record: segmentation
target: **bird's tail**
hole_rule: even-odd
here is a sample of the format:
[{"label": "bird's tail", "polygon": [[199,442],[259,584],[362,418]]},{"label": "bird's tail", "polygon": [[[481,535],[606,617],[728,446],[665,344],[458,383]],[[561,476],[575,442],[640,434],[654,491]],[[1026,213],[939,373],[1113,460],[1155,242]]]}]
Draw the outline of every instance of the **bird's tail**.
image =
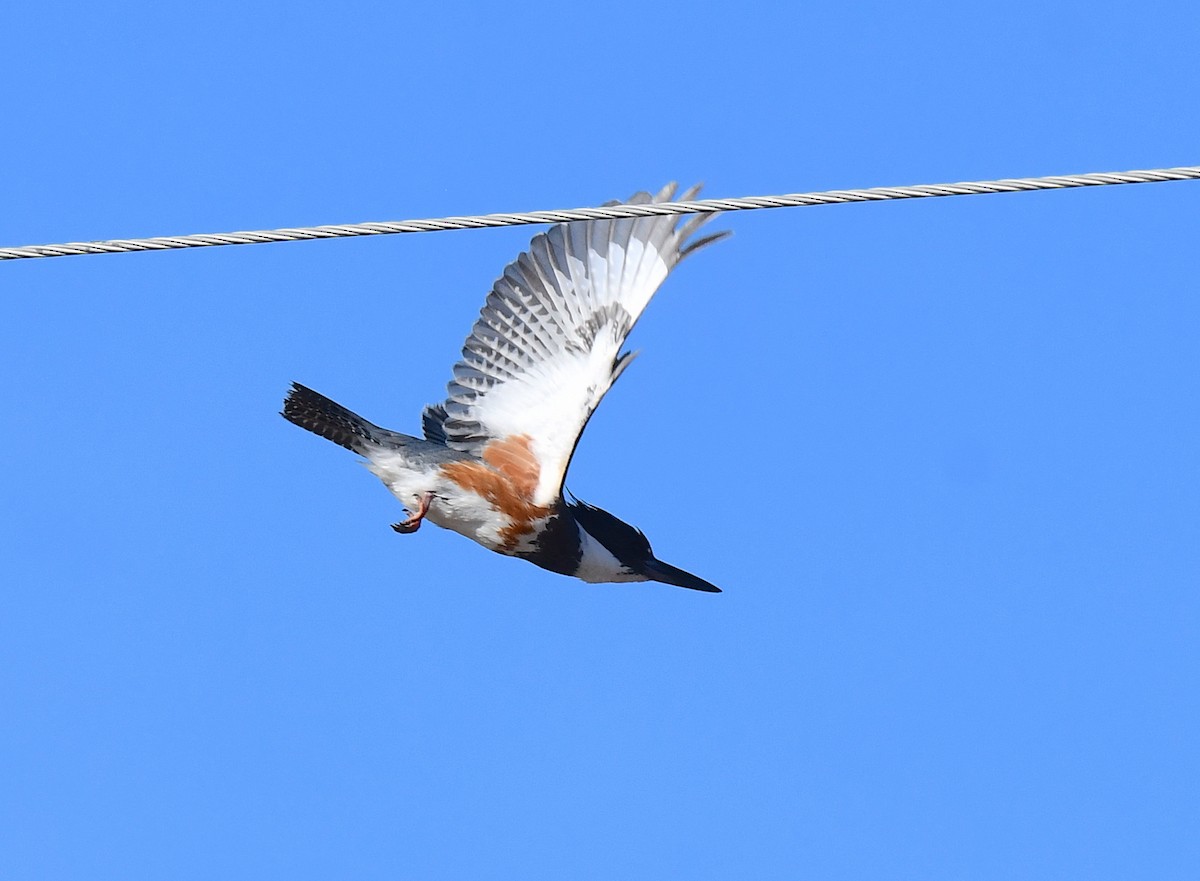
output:
[{"label": "bird's tail", "polygon": [[293,384],[284,402],[281,415],[290,422],[332,441],[360,455],[367,456],[371,450],[392,445],[388,441],[394,433],[376,426],[330,399],[298,383]]}]

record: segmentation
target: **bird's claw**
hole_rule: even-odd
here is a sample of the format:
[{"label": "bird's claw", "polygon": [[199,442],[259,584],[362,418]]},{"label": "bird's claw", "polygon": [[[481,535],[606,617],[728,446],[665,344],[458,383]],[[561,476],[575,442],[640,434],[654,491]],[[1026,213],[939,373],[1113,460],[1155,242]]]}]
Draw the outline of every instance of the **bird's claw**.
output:
[{"label": "bird's claw", "polygon": [[411,534],[417,532],[428,511],[434,495],[432,492],[427,492],[420,497],[417,509],[410,517],[403,521],[391,525],[391,529],[400,534]]}]

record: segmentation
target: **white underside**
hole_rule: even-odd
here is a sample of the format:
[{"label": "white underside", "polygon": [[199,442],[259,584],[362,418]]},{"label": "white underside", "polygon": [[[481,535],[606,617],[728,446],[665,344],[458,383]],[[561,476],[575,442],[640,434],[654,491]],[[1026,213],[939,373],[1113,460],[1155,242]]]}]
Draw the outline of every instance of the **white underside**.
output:
[{"label": "white underside", "polygon": [[[513,521],[498,511],[487,500],[442,476],[438,469],[415,470],[397,453],[381,451],[365,462],[368,469],[379,477],[396,498],[411,512],[419,509],[423,497],[428,493],[434,493],[426,518],[437,526],[454,531],[494,551],[508,555],[517,555],[535,550],[527,539],[515,547],[505,548],[501,534]],[[598,541],[581,528],[581,556],[580,567],[574,576],[586,582],[597,583],[647,581],[646,577],[630,571]],[[534,524],[533,536],[539,533],[541,524]]]},{"label": "white underside", "polygon": [[418,510],[426,493],[434,493],[426,518],[437,526],[454,531],[494,551],[505,553],[519,552],[521,548],[503,551],[502,531],[511,524],[511,519],[497,511],[490,503],[476,493],[468,491],[445,477],[435,468],[423,471],[415,470],[398,454],[387,452],[378,452],[365,463],[368,469],[379,477],[396,498],[411,512]]}]

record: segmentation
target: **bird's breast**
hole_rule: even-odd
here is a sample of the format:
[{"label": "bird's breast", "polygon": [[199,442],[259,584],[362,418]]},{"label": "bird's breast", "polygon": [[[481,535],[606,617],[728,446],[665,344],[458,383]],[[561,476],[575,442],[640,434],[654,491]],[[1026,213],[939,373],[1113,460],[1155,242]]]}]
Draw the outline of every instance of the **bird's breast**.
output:
[{"label": "bird's breast", "polygon": [[368,466],[409,510],[417,510],[426,494],[433,493],[427,519],[436,525],[459,533],[494,551],[511,555],[524,555],[534,548],[538,535],[553,515],[553,507],[537,504],[533,499],[538,477],[537,462],[529,452],[528,438],[520,437],[492,442],[485,448],[484,459],[464,458],[436,463],[416,463],[399,452],[381,452],[369,458]]},{"label": "bird's breast", "polygon": [[485,461],[457,461],[440,466],[440,473],[447,485],[447,490],[433,507],[448,521],[444,524],[435,518],[434,522],[468,535],[491,549],[510,555],[521,555],[529,551],[553,513],[553,507],[538,504],[531,499],[536,482],[536,469],[531,475],[526,471],[510,474],[508,469],[494,466]]}]

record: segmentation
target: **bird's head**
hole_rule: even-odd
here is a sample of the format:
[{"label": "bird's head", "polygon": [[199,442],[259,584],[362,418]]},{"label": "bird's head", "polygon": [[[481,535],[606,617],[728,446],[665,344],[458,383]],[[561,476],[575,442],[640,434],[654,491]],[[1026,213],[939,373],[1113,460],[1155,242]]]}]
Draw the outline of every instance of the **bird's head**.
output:
[{"label": "bird's head", "polygon": [[588,581],[654,581],[706,592],[721,592],[721,589],[698,577],[661,561],[654,556],[648,540],[640,530],[601,509],[573,499],[568,507],[584,533],[596,546],[591,546],[585,539],[581,552],[580,570],[576,576]]}]

